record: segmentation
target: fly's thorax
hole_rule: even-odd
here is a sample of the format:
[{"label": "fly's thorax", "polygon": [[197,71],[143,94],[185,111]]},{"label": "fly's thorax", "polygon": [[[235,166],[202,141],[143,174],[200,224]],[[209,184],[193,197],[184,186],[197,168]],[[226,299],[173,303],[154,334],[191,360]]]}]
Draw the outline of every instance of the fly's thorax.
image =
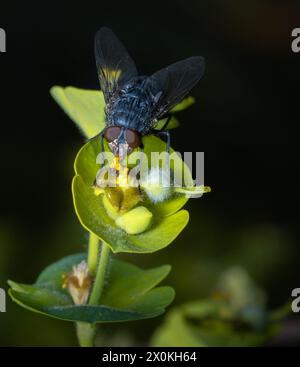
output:
[{"label": "fly's thorax", "polygon": [[143,79],[142,80],[134,81],[125,86],[116,98],[109,104],[107,111],[107,119],[108,125],[113,125],[126,127],[135,130],[144,135],[148,132],[152,125],[153,115],[153,111],[155,107],[155,98],[145,83]]}]

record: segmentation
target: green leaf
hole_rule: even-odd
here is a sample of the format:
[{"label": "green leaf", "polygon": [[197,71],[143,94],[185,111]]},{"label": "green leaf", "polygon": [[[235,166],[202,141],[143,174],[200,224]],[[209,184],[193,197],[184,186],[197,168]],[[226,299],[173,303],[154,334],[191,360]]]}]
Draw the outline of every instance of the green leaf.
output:
[{"label": "green leaf", "polygon": [[103,95],[101,91],[93,90],[86,90],[73,87],[67,87],[65,88],[57,86],[53,86],[50,91],[51,95],[66,113],[76,124],[82,132],[85,137],[92,138],[101,132],[105,126],[105,114],[104,116],[105,103]]},{"label": "green leaf", "polygon": [[180,346],[189,347],[196,347],[205,346],[193,334],[182,316],[180,312],[174,312],[173,310],[172,314],[168,314],[168,316],[164,323],[156,329],[151,339],[151,346],[156,347],[182,347]]},{"label": "green leaf", "polygon": [[188,96],[179,103],[169,112],[174,113],[175,113],[183,110],[189,107],[193,104],[195,103],[195,99],[191,96]]},{"label": "green leaf", "polygon": [[36,285],[57,289],[62,290],[61,286],[62,282],[62,275],[67,273],[72,270],[72,266],[80,263],[81,261],[86,260],[86,253],[79,253],[77,254],[68,256],[48,266],[41,272],[36,281],[35,284]]},{"label": "green leaf", "polygon": [[278,329],[278,322],[267,322],[262,329],[256,328],[251,322],[247,322],[234,314],[234,310],[227,301],[219,301],[211,299],[203,299],[182,305],[173,309],[167,314],[164,322],[154,333],[151,341],[151,345],[157,347],[166,347],[171,346],[184,347],[217,346],[257,346],[262,345],[274,335]]},{"label": "green leaf", "polygon": [[125,262],[115,260],[119,266],[110,267],[110,278],[112,283],[107,292],[104,293],[103,302],[107,305],[114,307],[131,308],[135,305],[139,304],[141,300],[140,297],[146,295],[168,275],[171,269],[170,265],[159,266],[161,267],[146,270],[142,270],[136,266]]},{"label": "green leaf", "polygon": [[75,254],[62,259],[46,268],[40,275],[34,285],[29,285],[19,284],[12,281],[8,281],[11,288],[9,292],[12,299],[23,307],[32,311],[60,319],[70,321],[79,321],[92,323],[115,322],[135,320],[154,317],[164,312],[165,307],[171,303],[174,297],[174,292],[172,288],[164,286],[164,287],[155,288],[167,275],[170,270],[170,266],[166,265],[153,269],[143,270],[131,264],[118,260],[112,259],[110,263],[104,291],[101,300],[101,304],[96,306],[84,305],[74,305],[66,290],[62,288],[62,279],[63,275],[71,271],[73,265],[76,265],[87,257],[85,254]]},{"label": "green leaf", "polygon": [[222,321],[216,321],[204,323],[202,327],[198,327],[186,321],[186,320],[180,312],[175,312],[168,316],[166,322],[161,327],[157,329],[152,338],[151,345],[155,347],[208,347],[233,347],[258,346],[263,344],[266,340],[266,335],[249,330],[241,331],[236,331],[232,329],[232,326]]},{"label": "green leaf", "polygon": [[[165,130],[170,130],[176,128],[181,124],[179,122],[173,115],[168,123],[167,128],[166,126]],[[159,120],[155,126],[155,130],[161,130],[164,126],[167,120],[167,118],[166,118]]]},{"label": "green leaf", "polygon": [[20,299],[27,299],[29,303],[33,308],[38,306],[45,307],[50,304],[54,304],[58,306],[62,306],[70,304],[70,297],[60,291],[53,289],[49,290],[48,288],[33,286],[24,284],[16,283],[12,281],[8,281],[8,282],[12,289],[13,294],[17,293],[20,295]]}]

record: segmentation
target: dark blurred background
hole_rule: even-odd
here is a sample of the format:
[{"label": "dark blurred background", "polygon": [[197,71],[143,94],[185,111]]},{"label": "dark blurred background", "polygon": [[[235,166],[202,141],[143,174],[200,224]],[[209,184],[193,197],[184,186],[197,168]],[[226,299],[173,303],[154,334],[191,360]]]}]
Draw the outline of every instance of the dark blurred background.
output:
[{"label": "dark blurred background", "polygon": [[[1,189],[0,240],[0,287],[5,288],[7,279],[30,283],[45,266],[61,257],[84,249],[87,238],[74,213],[70,189],[75,155],[84,142],[76,128],[50,97],[49,88],[56,84],[64,86],[70,85],[90,89],[98,88],[93,51],[93,35],[103,25],[111,27],[127,47],[142,73],[149,74],[168,64],[193,55],[204,55],[207,67],[205,77],[192,92],[198,102],[179,116],[182,126],[172,134],[172,146],[180,151],[205,151],[205,184],[212,186],[212,192],[201,199],[189,201],[187,207],[191,215],[190,223],[176,241],[166,249],[150,255],[126,256],[131,261],[146,267],[169,263],[174,267],[166,282],[176,288],[176,304],[206,296],[223,270],[233,265],[244,267],[258,284],[266,289],[270,310],[290,300],[291,289],[300,287],[299,208],[299,113],[300,54],[291,52],[292,30],[300,26],[300,5],[298,1],[255,0],[201,1],[124,1],[120,2],[84,1],[19,2],[5,0],[0,3],[0,26],[7,32],[7,53],[0,53]],[[0,313],[0,345],[18,346],[49,345],[77,345],[73,325],[28,312],[7,300],[7,313]],[[102,327],[105,335],[126,345],[147,343],[153,330],[164,318]],[[288,323],[296,326],[298,321],[295,315]]]}]

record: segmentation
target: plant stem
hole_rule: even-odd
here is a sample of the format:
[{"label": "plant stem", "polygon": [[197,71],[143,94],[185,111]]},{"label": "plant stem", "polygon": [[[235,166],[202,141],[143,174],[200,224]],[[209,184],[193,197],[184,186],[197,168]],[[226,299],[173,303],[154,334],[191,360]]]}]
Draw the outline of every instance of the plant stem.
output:
[{"label": "plant stem", "polygon": [[99,250],[99,240],[97,236],[92,233],[91,232],[89,236],[88,253],[88,261],[87,259],[89,272],[91,275],[95,275],[97,267]]},{"label": "plant stem", "polygon": [[89,305],[95,305],[99,304],[100,298],[103,290],[106,270],[109,258],[110,251],[109,247],[106,243],[102,242],[101,254],[100,257],[95,279],[94,286],[93,286],[89,301]]},{"label": "plant stem", "polygon": [[[108,263],[110,250],[108,245],[102,241],[101,252],[99,256],[99,240],[94,234],[90,233],[88,255],[88,266],[89,272],[93,275],[95,275],[95,279],[90,296],[88,304],[94,306],[99,304],[103,289],[104,285],[106,269]],[[94,345],[94,341],[96,334],[96,325],[88,323],[82,322],[76,323],[77,333],[78,338],[80,346],[85,347],[91,347]]]},{"label": "plant stem", "polygon": [[96,333],[96,326],[93,324],[88,323],[84,322],[77,322],[76,324],[76,328],[78,340],[81,347],[93,347]]}]

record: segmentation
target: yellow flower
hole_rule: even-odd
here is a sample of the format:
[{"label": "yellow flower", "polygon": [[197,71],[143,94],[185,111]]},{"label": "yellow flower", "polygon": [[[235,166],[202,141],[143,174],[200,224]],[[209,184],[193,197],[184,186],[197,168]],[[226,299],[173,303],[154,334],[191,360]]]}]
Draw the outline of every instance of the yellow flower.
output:
[{"label": "yellow flower", "polygon": [[[95,195],[104,194],[104,201],[107,202],[108,200],[112,208],[116,213],[124,213],[133,208],[136,204],[142,200],[139,188],[134,185],[133,178],[129,175],[129,171],[128,167],[122,166],[119,160],[119,156],[116,156],[113,161],[109,168],[116,172],[115,176],[112,175],[115,181],[112,185],[107,181],[103,180],[103,187],[101,181],[99,186],[99,180],[97,180],[97,184],[94,188]],[[108,179],[105,176],[104,179]]]}]

